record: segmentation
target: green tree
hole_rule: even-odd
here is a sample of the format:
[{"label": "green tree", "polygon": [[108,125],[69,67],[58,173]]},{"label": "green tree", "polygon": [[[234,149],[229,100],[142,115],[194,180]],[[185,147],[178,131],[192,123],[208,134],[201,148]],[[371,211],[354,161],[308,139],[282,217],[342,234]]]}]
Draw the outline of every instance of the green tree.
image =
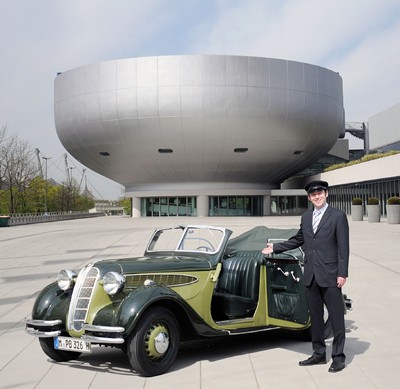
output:
[{"label": "green tree", "polygon": [[90,209],[94,208],[94,201],[92,198],[82,195],[78,195],[76,198],[75,202],[75,206],[74,210],[79,211],[87,211]]},{"label": "green tree", "polygon": [[40,213],[45,212],[45,206],[46,198],[45,200],[46,185],[46,181],[40,177],[36,177],[31,180],[26,191],[25,197],[26,207],[26,212],[36,213]]},{"label": "green tree", "polygon": [[132,205],[131,198],[128,198],[124,197],[118,201],[118,205],[124,208],[126,214],[128,215],[132,215]]},{"label": "green tree", "polygon": [[0,190],[0,215],[7,214],[8,214],[9,206],[9,198],[8,191],[6,190]]}]

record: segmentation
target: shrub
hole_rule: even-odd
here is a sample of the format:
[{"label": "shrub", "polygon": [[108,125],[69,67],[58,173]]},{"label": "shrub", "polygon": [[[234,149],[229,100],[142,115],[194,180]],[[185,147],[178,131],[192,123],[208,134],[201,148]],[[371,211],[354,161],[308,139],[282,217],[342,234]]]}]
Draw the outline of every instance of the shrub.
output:
[{"label": "shrub", "polygon": [[390,197],[387,201],[388,206],[389,205],[400,204],[400,197],[394,196]]},{"label": "shrub", "polygon": [[368,199],[368,205],[379,205],[379,199],[375,197],[372,197]]},{"label": "shrub", "polygon": [[362,205],[362,199],[360,198],[353,198],[352,201],[352,205]]},{"label": "shrub", "polygon": [[390,156],[395,155],[399,153],[400,152],[396,150],[392,150],[384,153],[377,153],[364,155],[363,157],[357,160],[353,160],[346,163],[341,163],[333,165],[330,166],[324,169],[324,172],[326,172],[350,166],[361,163],[366,162],[373,160]]}]

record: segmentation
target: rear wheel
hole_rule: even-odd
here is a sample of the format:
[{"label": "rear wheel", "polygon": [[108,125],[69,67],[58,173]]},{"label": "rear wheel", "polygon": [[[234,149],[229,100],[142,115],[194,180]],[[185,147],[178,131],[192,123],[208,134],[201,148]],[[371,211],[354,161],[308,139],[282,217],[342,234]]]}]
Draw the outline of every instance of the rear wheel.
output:
[{"label": "rear wheel", "polygon": [[57,362],[63,362],[76,359],[82,354],[78,352],[72,352],[54,349],[54,342],[53,338],[39,338],[39,342],[42,349],[45,354],[53,360]]},{"label": "rear wheel", "polygon": [[136,328],[128,339],[127,348],[128,358],[133,369],[140,374],[144,376],[153,376],[163,374],[170,368],[174,361],[178,352],[180,340],[179,325],[175,317],[169,310],[162,307],[157,307],[151,309],[145,313],[138,323]]}]

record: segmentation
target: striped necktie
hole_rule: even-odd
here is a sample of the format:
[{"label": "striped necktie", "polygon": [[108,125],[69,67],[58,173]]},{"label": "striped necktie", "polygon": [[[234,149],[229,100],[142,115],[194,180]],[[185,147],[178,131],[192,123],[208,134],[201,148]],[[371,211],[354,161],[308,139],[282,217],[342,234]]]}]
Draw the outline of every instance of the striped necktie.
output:
[{"label": "striped necktie", "polygon": [[314,210],[313,215],[313,219],[312,226],[314,234],[315,234],[316,230],[317,230],[321,217],[322,214],[321,211],[317,210]]}]

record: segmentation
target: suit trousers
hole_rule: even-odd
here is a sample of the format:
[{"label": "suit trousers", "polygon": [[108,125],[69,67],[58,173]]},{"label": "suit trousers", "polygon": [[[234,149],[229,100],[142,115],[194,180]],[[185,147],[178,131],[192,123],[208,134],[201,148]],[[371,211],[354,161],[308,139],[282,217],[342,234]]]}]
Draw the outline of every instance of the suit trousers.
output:
[{"label": "suit trousers", "polygon": [[324,332],[324,302],[327,308],[332,326],[333,333],[332,354],[333,361],[345,362],[345,356],[344,352],[345,338],[344,306],[341,288],[335,287],[322,287],[318,285],[314,277],[313,281],[309,287],[306,287],[306,294],[310,312],[311,320],[311,325],[312,343],[314,354],[320,356],[326,355],[326,346]]}]

